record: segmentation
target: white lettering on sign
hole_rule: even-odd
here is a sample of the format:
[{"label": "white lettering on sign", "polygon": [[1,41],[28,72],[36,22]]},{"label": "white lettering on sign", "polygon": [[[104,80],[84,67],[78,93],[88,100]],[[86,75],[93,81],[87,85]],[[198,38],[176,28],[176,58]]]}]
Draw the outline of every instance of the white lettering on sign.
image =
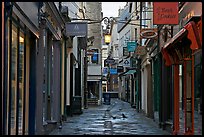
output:
[{"label": "white lettering on sign", "polygon": [[79,30],[79,28],[77,24],[76,24],[74,28],[74,30]]}]

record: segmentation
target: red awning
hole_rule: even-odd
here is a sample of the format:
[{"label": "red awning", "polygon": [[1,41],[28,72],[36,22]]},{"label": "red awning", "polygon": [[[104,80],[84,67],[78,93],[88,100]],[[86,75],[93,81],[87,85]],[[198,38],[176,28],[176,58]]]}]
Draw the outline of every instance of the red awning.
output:
[{"label": "red awning", "polygon": [[172,57],[172,55],[170,55],[168,49],[174,48],[175,47],[171,47],[174,45],[181,40],[183,40],[181,39],[187,35],[187,30],[184,28],[182,29],[172,38],[164,45],[161,51],[164,58],[166,62],[165,64],[168,66],[169,66],[176,63],[174,60],[175,57]]},{"label": "red awning", "polygon": [[194,21],[191,21],[186,25],[183,27],[185,28],[189,31],[188,32],[187,38],[191,40],[191,41],[192,42],[190,47],[193,51],[194,50],[201,48],[201,42],[199,34],[198,29]]},{"label": "red awning", "polygon": [[170,55],[170,49],[175,48],[177,42],[181,41],[186,35],[187,37],[191,42],[190,48],[193,50],[195,50],[201,48],[201,41],[200,39],[198,30],[196,25],[194,21],[190,21],[187,25],[185,25],[183,29],[182,29],[172,38],[164,45],[161,51],[163,56],[166,61],[166,65],[168,66],[176,63],[175,58],[179,58],[177,57],[173,56],[177,54],[174,54],[172,57],[172,52]]},{"label": "red awning", "polygon": [[184,37],[187,35],[187,30],[184,28],[182,29],[172,38],[163,46],[164,50],[166,48],[170,48],[171,46],[175,44],[179,41]]}]

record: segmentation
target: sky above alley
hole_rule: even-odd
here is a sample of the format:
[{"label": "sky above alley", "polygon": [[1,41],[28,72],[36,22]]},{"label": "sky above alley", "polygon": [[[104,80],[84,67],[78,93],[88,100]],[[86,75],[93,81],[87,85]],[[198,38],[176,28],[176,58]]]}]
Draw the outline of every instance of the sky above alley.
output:
[{"label": "sky above alley", "polygon": [[123,8],[125,6],[126,2],[102,2],[102,8],[103,16],[106,17],[117,17],[118,15],[118,10],[119,8]]}]

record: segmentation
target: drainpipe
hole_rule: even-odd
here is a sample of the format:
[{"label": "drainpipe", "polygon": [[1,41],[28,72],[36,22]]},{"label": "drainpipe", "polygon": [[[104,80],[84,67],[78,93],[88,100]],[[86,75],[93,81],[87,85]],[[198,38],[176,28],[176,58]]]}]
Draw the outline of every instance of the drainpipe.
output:
[{"label": "drainpipe", "polygon": [[[87,85],[88,87],[87,82],[88,73],[87,75],[88,71],[87,54],[87,46],[86,44],[85,50],[84,65],[84,108],[87,109],[88,107],[88,100],[87,102],[88,98],[88,90]],[[86,42],[87,40],[87,35],[86,37]]]},{"label": "drainpipe", "polygon": [[160,87],[159,90],[160,88],[159,93],[159,110],[158,108],[159,112],[159,127],[161,128],[162,117],[161,119],[162,115],[161,110],[162,103],[161,98],[161,90],[162,86],[161,85],[162,73],[162,69],[161,64],[162,62],[160,50],[160,27],[163,28],[160,26],[159,25],[157,26],[158,30],[158,39],[157,43],[158,41],[157,46],[157,53],[160,53],[156,56],[158,56],[159,65],[157,66],[160,68],[158,68],[160,71],[160,77],[159,75],[160,79],[160,83],[159,81],[160,85],[157,85]]}]

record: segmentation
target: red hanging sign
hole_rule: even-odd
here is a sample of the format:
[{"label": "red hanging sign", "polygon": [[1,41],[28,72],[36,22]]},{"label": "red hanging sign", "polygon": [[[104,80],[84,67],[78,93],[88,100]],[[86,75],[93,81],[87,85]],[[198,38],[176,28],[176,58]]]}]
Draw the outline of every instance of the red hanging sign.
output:
[{"label": "red hanging sign", "polygon": [[170,24],[175,25],[179,23],[178,16],[178,2],[153,2],[153,24],[156,25],[166,24],[166,25]]}]

